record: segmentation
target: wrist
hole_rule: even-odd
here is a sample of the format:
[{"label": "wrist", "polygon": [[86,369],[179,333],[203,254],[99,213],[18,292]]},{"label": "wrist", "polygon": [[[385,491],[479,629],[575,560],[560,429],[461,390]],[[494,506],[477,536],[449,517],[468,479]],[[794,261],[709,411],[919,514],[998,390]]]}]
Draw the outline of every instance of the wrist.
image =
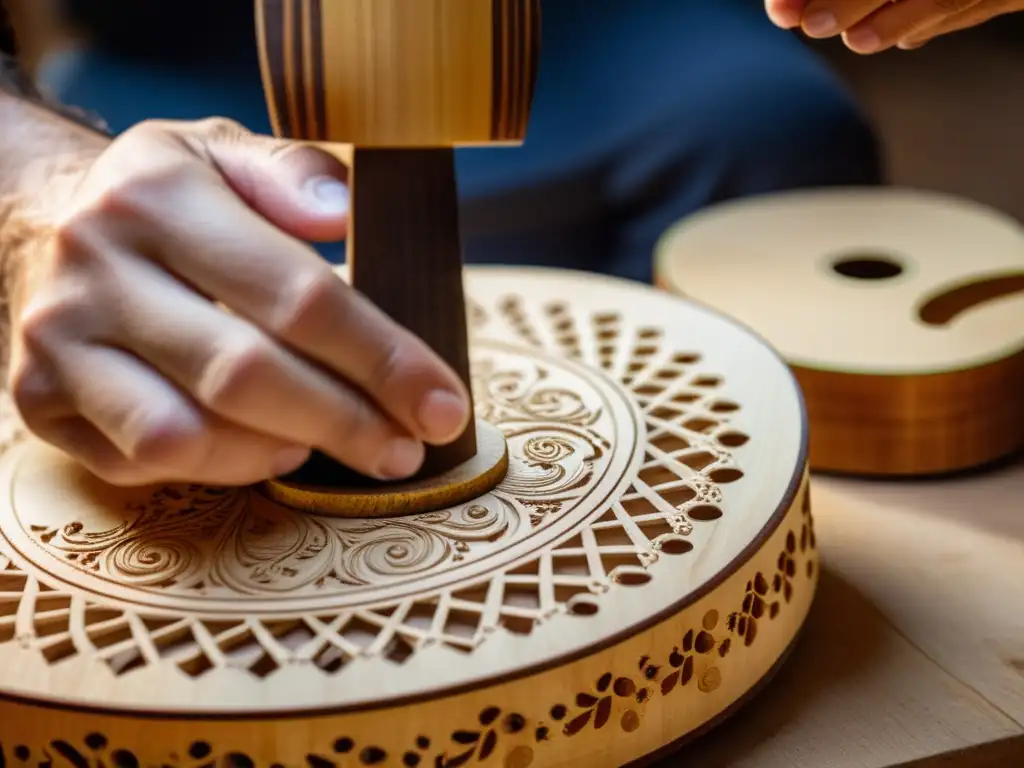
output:
[{"label": "wrist", "polygon": [[29,255],[34,226],[21,215],[19,201],[7,196],[0,200],[0,272],[0,304],[2,308],[0,315],[0,371],[6,372],[11,350],[11,333],[17,317],[24,305],[28,280],[26,269],[33,263]]},{"label": "wrist", "polygon": [[64,196],[63,191],[72,188],[99,155],[109,146],[110,138],[96,130],[89,129],[36,100],[18,95],[10,84],[0,79],[0,199],[24,212],[45,210],[54,199]]},{"label": "wrist", "polygon": [[73,143],[63,145],[57,141],[51,141],[52,151],[46,155],[32,157],[24,162],[7,190],[11,215],[20,220],[58,221],[67,210],[74,196],[93,164],[106,146],[84,146]]},{"label": "wrist", "polygon": [[28,275],[26,271],[33,261],[31,255],[34,250],[38,251],[44,241],[43,233],[50,228],[41,218],[33,214],[18,200],[10,197],[0,200],[0,283],[2,287],[0,294],[3,298],[6,317],[8,319],[22,308]]},{"label": "wrist", "polygon": [[[0,296],[3,306],[0,324],[5,331],[9,330],[31,294],[35,275],[42,263],[43,252],[48,246],[51,234],[71,205],[75,193],[102,148],[74,147],[26,162],[19,171],[16,181],[8,186],[8,193],[0,198]],[[8,352],[8,344],[2,343],[2,352]]]}]

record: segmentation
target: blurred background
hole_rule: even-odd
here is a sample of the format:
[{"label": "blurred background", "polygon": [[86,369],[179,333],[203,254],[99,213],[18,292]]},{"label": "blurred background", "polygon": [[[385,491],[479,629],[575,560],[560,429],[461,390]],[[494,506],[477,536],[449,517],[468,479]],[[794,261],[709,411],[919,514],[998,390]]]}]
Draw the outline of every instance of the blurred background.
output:
[{"label": "blurred background", "polygon": [[[885,145],[891,183],[964,195],[994,206],[1024,221],[1024,13],[1007,15],[985,25],[933,41],[920,50],[906,52],[897,50],[867,57],[851,53],[837,41],[808,41],[850,82],[873,117]],[[69,42],[54,21],[53,7],[59,0],[12,0],[10,7],[17,10],[22,25],[34,28],[36,45],[26,53],[37,62],[56,46]]]},{"label": "blurred background", "polygon": [[809,43],[822,52],[856,89],[885,142],[890,182],[962,195],[996,207],[1024,221],[1024,14],[1008,15],[977,28],[932,41],[924,47],[912,52],[894,51],[867,57],[852,54],[836,41]]}]

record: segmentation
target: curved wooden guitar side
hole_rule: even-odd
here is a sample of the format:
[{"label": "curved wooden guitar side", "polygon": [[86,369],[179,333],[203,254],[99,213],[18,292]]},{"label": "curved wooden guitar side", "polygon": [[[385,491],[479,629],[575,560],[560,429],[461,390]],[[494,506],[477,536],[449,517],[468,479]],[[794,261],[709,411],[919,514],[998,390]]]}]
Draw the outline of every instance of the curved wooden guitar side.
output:
[{"label": "curved wooden guitar side", "polygon": [[892,189],[874,190],[826,190],[782,194],[722,205],[683,221],[665,236],[658,251],[656,274],[660,286],[736,317],[774,344],[795,372],[807,400],[811,429],[811,464],[814,469],[869,475],[925,475],[969,469],[1010,455],[1024,446],[1024,227],[982,206],[941,195]]}]

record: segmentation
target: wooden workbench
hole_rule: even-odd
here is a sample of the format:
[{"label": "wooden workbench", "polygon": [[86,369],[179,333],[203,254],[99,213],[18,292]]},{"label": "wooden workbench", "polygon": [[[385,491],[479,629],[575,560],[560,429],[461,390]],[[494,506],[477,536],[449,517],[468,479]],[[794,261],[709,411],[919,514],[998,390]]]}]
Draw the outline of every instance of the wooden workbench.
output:
[{"label": "wooden workbench", "polygon": [[753,768],[1024,768],[1024,459],[974,476],[925,482],[868,482],[819,477],[812,490],[823,565],[820,590],[800,642],[773,682],[732,719],[658,766]]}]

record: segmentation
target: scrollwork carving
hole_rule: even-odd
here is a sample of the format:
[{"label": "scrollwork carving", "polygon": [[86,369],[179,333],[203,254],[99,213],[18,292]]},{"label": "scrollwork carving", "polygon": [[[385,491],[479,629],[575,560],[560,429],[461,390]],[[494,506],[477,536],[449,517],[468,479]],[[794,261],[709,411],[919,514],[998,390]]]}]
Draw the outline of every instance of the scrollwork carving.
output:
[{"label": "scrollwork carving", "polygon": [[[0,638],[17,635],[39,646],[50,663],[78,654],[102,658],[117,675],[171,658],[180,671],[194,678],[228,666],[264,678],[293,663],[312,664],[331,676],[373,655],[400,666],[429,644],[471,653],[497,632],[529,633],[561,611],[582,617],[598,614],[619,589],[640,589],[651,579],[649,566],[660,558],[683,557],[701,547],[700,527],[727,514],[720,485],[743,477],[732,449],[741,435],[733,418],[740,405],[725,398],[721,376],[703,372],[700,355],[669,346],[658,328],[631,327],[616,313],[581,316],[529,310],[530,326],[501,301],[480,311],[467,307],[479,333],[499,330],[498,338],[473,340],[473,385],[478,416],[501,428],[509,444],[510,469],[501,486],[474,502],[448,510],[387,520],[324,518],[283,508],[254,490],[165,487],[134,506],[14,504],[1,535],[27,557],[41,578],[61,583],[69,596],[49,594],[34,609],[0,614]],[[110,596],[111,611],[92,610],[79,589]],[[75,629],[91,622],[113,643],[108,647]],[[502,342],[506,324],[518,342]],[[27,620],[42,610],[38,628]],[[108,583],[87,584],[82,575]]]},{"label": "scrollwork carving", "polygon": [[301,595],[333,586],[360,587],[381,586],[467,561],[482,544],[481,556],[511,543],[558,516],[585,497],[605,461],[610,443],[601,426],[601,406],[589,403],[585,386],[568,387],[565,373],[556,374],[538,362],[518,360],[514,366],[496,356],[477,359],[475,385],[479,414],[505,431],[512,460],[507,478],[495,491],[458,508],[388,520],[324,518],[283,508],[249,489],[219,489],[196,486],[169,487],[158,490],[147,501],[124,510],[124,522],[103,528],[85,519],[45,525],[32,521],[30,534],[49,551],[80,570],[134,589],[182,594],[194,597]]},{"label": "scrollwork carving", "polygon": [[513,369],[497,369],[493,361],[480,361],[474,370],[473,388],[478,400],[477,415],[481,418],[495,424],[507,425],[519,422],[552,423],[560,425],[589,426],[594,424],[600,416],[600,412],[588,406],[580,392],[557,386],[544,386],[550,373],[539,365]]},{"label": "scrollwork carving", "polygon": [[165,503],[168,494],[179,495],[173,488],[156,492],[152,505],[145,506],[134,520],[112,529],[92,532],[79,521],[41,532],[40,541],[73,565],[134,588],[210,594],[225,590],[241,595],[288,593],[305,588],[320,588],[329,582],[352,586],[374,585],[422,573],[446,563],[462,560],[471,543],[512,536],[521,524],[520,514],[505,500],[490,496],[459,508],[397,520],[336,520],[312,516],[273,505],[247,489],[221,495],[216,504],[188,508],[185,512]]}]

